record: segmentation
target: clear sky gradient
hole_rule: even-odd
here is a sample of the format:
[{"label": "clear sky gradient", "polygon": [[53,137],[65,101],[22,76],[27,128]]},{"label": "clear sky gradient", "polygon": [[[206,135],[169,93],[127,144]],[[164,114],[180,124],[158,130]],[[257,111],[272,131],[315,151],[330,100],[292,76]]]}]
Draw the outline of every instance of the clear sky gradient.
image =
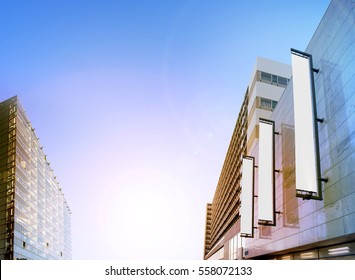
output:
[{"label": "clear sky gradient", "polygon": [[201,259],[203,254],[205,207],[212,199],[242,100],[257,56],[262,56],[290,64],[290,48],[305,49],[329,3],[329,0],[300,0],[296,1],[182,0],[30,1],[0,1],[0,101],[18,95],[33,125],[72,210],[73,259]]}]

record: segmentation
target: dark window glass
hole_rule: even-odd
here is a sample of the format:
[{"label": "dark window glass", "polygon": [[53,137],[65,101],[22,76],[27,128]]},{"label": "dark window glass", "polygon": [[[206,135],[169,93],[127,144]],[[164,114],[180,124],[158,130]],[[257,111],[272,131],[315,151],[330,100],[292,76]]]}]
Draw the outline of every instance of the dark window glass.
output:
[{"label": "dark window glass", "polygon": [[277,78],[279,78],[275,75],[272,75],[272,81],[273,83],[277,83]]},{"label": "dark window glass", "polygon": [[277,101],[272,101],[272,107],[274,110],[277,104]]},{"label": "dark window glass", "polygon": [[261,98],[261,108],[265,108],[270,109],[272,108],[271,100],[263,98]]},{"label": "dark window glass", "polygon": [[288,79],[283,77],[278,77],[278,83],[285,86],[288,84]]},{"label": "dark window glass", "polygon": [[261,71],[260,74],[260,78],[262,81],[266,81],[271,82],[271,74],[267,73]]}]

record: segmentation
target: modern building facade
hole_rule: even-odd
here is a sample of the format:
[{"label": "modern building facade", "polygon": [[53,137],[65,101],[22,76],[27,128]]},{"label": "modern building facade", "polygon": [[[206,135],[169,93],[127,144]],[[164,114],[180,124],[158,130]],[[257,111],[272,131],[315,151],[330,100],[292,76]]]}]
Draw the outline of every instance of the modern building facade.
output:
[{"label": "modern building facade", "polygon": [[[234,223],[227,225],[227,230],[217,237],[215,242],[211,237],[210,251],[204,255],[204,259],[355,259],[355,85],[355,2],[351,0],[332,0],[308,46],[304,52],[293,51],[299,59],[292,59],[292,76],[280,76],[291,79],[278,99],[268,98],[277,102],[268,115],[255,115],[252,103],[258,104],[257,98],[249,94],[247,137],[244,158],[252,160],[252,172],[246,172],[243,159],[237,159],[243,163],[240,169],[240,183],[235,186],[241,195],[235,197],[225,194],[225,201],[231,200],[239,203],[241,208],[238,213]],[[311,116],[307,112],[307,100],[301,98],[298,61],[304,60],[309,67],[308,82],[303,81],[301,86],[310,89]],[[303,161],[307,165],[312,162],[309,169],[315,169],[317,189],[309,189],[310,186],[299,186],[300,182],[309,176],[301,172],[302,166],[298,163]],[[307,146],[308,133],[302,130],[312,122],[312,139],[315,152],[300,154],[301,146]],[[265,155],[269,154],[272,170],[270,185],[265,169]],[[249,188],[250,184],[253,195],[246,199],[241,193]],[[212,201],[212,229],[216,209],[223,206],[215,206]],[[264,217],[269,208],[272,213],[269,219]],[[300,123],[300,115],[307,119]],[[264,90],[256,93],[261,98]],[[244,207],[249,207],[250,211],[242,211]],[[219,181],[215,196],[219,193]],[[270,143],[264,139],[270,136]],[[271,193],[265,198],[265,191]],[[269,93],[279,96],[276,91]],[[269,126],[271,133],[267,133]],[[261,128],[266,123],[266,128]]]},{"label": "modern building facade", "polygon": [[204,258],[210,258],[218,247],[221,251],[218,253],[223,256],[229,251],[223,249],[226,242],[239,231],[240,225],[241,189],[242,167],[242,157],[247,154],[248,147],[255,147],[258,137],[258,121],[260,117],[266,118],[270,116],[284,90],[288,83],[291,76],[291,66],[264,58],[258,57],[246,92],[227,153],[212,203],[208,205],[206,231],[206,235],[205,239],[210,241],[205,243],[205,253]]},{"label": "modern building facade", "polygon": [[232,137],[231,141],[222,170],[220,176],[216,191],[212,203],[207,205],[205,247],[204,251],[206,256],[207,255],[216,248],[216,244],[224,237],[227,231],[229,231],[231,226],[235,224],[239,217],[240,200],[238,198],[240,194],[240,189],[239,185],[240,177],[240,167],[241,163],[240,158],[245,153],[246,145],[247,111],[248,97],[246,94]]},{"label": "modern building facade", "polygon": [[71,212],[56,178],[52,170],[41,145],[29,120],[16,95],[0,103],[0,259],[71,259],[71,225],[70,216]]}]

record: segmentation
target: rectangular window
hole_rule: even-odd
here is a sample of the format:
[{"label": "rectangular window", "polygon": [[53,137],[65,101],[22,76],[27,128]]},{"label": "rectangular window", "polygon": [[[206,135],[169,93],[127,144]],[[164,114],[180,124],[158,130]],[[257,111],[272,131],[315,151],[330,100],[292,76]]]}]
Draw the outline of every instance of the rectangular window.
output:
[{"label": "rectangular window", "polygon": [[274,165],[274,122],[269,120],[261,119],[260,117],[259,126],[259,154],[258,175],[258,214],[259,224],[275,225],[275,221],[274,217],[275,213],[275,206],[274,202],[275,196]]},{"label": "rectangular window", "polygon": [[268,109],[272,109],[272,105],[271,100],[265,98],[261,98],[260,101],[261,101],[260,104],[261,108]]},{"label": "rectangular window", "polygon": [[272,75],[272,82],[276,84],[277,84],[278,80],[278,77],[276,75]]},{"label": "rectangular window", "polygon": [[276,105],[277,105],[277,101],[272,100],[264,98],[260,98],[260,108],[265,109],[275,109]]},{"label": "rectangular window", "polygon": [[229,242],[229,254],[228,258],[229,260],[233,260],[238,259],[238,235],[235,235]]},{"label": "rectangular window", "polygon": [[288,79],[283,77],[278,77],[278,84],[285,86],[287,86],[288,82]]},{"label": "rectangular window", "polygon": [[272,109],[276,109],[275,108],[277,104],[277,101],[272,101]]},{"label": "rectangular window", "polygon": [[271,82],[271,74],[264,72],[260,71],[260,79],[263,81]]},{"label": "rectangular window", "polygon": [[300,197],[304,194],[315,197],[321,195],[317,171],[319,166],[318,157],[318,151],[316,139],[317,124],[315,122],[314,105],[311,75],[311,62],[309,57],[307,57],[292,53],[293,90],[294,104],[295,136],[295,154],[296,190]]}]

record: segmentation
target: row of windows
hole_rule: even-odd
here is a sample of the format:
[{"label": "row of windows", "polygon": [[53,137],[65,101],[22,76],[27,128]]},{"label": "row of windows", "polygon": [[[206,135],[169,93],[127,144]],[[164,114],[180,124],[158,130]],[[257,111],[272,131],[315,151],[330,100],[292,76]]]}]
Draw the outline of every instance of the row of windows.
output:
[{"label": "row of windows", "polygon": [[263,109],[271,109],[271,110],[275,109],[276,105],[277,105],[277,101],[272,100],[264,98],[260,98],[260,107]]},{"label": "row of windows", "polygon": [[238,215],[238,205],[234,202],[239,200],[233,200],[233,196],[239,198],[239,194],[234,186],[239,184],[238,180],[240,173],[241,156],[244,151],[246,139],[246,134],[247,106],[248,100],[246,95],[244,102],[235,127],[230,145],[226,156],[225,163],[223,166],[221,174],[213,200],[212,207],[210,238],[211,241],[209,245],[212,247],[221,236],[226,229]]},{"label": "row of windows", "polygon": [[224,258],[224,247],[223,247],[218,250],[218,251],[208,258],[208,260],[220,260]]},{"label": "row of windows", "polygon": [[261,71],[260,72],[260,77],[259,75],[260,81],[261,81],[265,82],[282,86],[286,87],[288,85],[289,79],[287,79],[287,78],[275,75]]}]

